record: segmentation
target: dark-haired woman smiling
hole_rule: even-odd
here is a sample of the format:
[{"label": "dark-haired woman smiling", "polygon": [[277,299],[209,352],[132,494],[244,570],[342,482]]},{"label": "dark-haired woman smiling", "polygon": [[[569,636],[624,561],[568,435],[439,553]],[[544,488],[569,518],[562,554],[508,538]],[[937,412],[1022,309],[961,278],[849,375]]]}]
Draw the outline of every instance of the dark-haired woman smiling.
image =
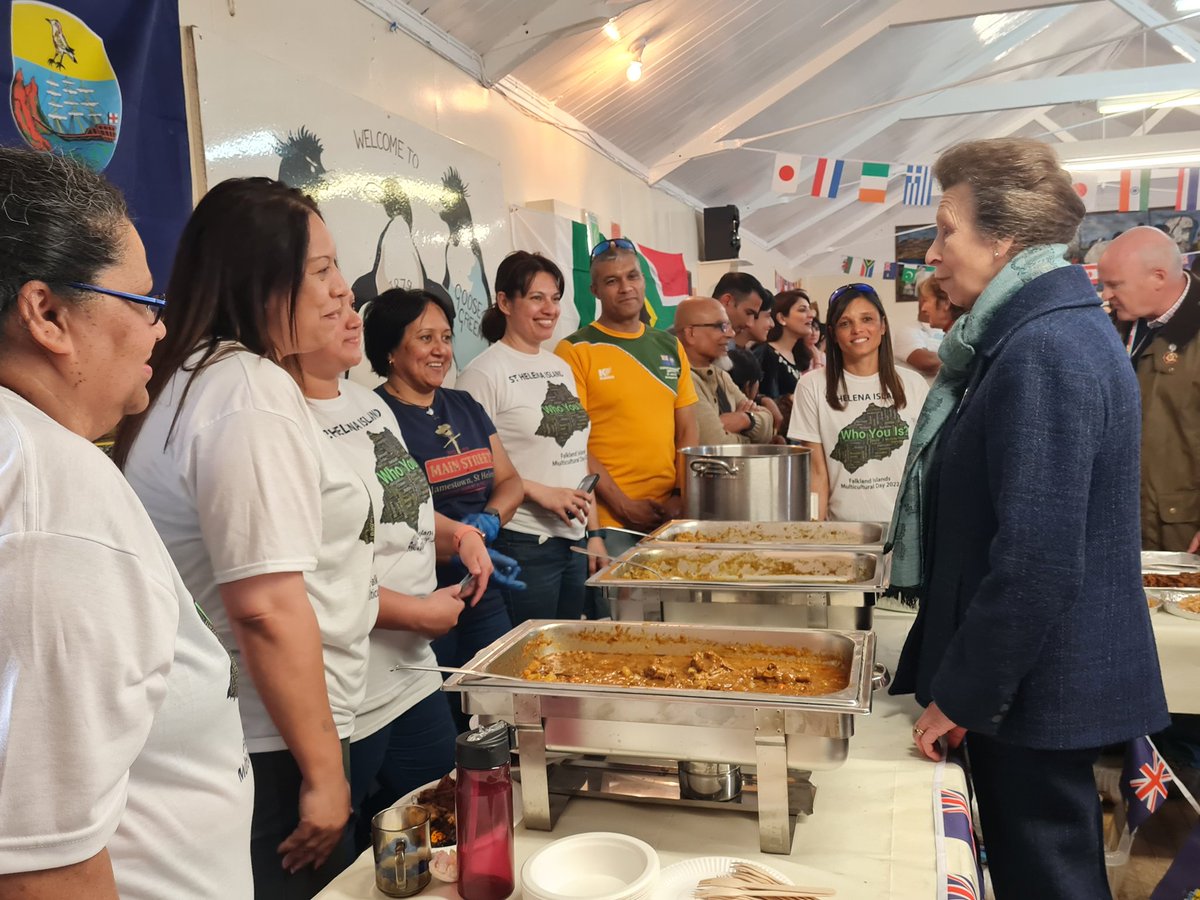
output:
[{"label": "dark-haired woman smiling", "polygon": [[846,521],[886,521],[890,516],[903,472],[911,432],[928,391],[924,380],[914,372],[895,367],[884,309],[874,289],[865,284],[849,284],[835,290],[829,300],[828,330],[835,336],[828,349],[827,365],[803,375],[797,387],[787,436],[811,449],[811,484],[818,497],[818,518]]},{"label": "dark-haired woman smiling", "polygon": [[578,619],[582,616],[587,566],[599,567],[598,557],[587,559],[571,550],[584,545],[585,527],[591,534],[588,544],[593,553],[605,554],[592,494],[578,488],[588,474],[587,445],[591,424],[579,401],[575,379],[570,367],[559,357],[543,348],[559,319],[564,276],[554,262],[539,255],[518,250],[501,261],[495,280],[496,302],[485,314],[481,330],[492,345],[462,371],[457,387],[470,393],[489,414],[523,481],[525,500],[498,536],[495,547],[520,563],[525,590],[503,592],[515,625],[528,619]]},{"label": "dark-haired woman smiling", "polygon": [[183,232],[168,287],[167,336],[154,350],[149,411],[124,422],[114,451],[193,595],[231,651],[235,648],[243,677],[229,688],[237,691],[256,786],[251,848],[256,895],[304,899],[317,893],[347,862],[339,846],[350,809],[346,758],[356,710],[365,693],[368,638],[378,607],[371,593],[370,497],[365,483],[317,429],[294,377],[296,354],[320,348],[334,339],[350,292],[337,266],[335,244],[311,198],[272,179],[225,180],[201,199]]}]

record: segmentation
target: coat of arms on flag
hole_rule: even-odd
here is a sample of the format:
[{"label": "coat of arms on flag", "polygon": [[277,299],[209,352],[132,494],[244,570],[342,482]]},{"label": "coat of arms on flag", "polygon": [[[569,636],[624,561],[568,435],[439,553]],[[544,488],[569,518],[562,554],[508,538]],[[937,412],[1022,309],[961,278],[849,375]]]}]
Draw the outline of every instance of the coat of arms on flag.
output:
[{"label": "coat of arms on flag", "polygon": [[843,258],[841,265],[842,272],[846,274],[850,273],[853,262],[853,257],[847,256]]},{"label": "coat of arms on flag", "polygon": [[930,205],[932,197],[932,187],[933,179],[930,165],[910,165],[906,167],[905,183],[902,201],[904,205],[917,206],[925,206]]},{"label": "coat of arms on flag", "polygon": [[897,276],[900,263],[894,262],[885,262],[883,269],[883,278],[886,280],[894,280]]}]

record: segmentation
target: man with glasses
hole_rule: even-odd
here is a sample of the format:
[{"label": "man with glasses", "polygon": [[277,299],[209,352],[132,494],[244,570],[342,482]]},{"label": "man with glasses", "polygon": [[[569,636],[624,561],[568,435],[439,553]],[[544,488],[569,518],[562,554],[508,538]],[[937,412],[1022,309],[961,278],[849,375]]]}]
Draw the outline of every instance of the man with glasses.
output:
[{"label": "man with glasses", "polygon": [[679,449],[697,443],[697,429],[693,406],[697,400],[688,362],[678,341],[668,333],[647,327],[640,318],[645,305],[643,274],[634,244],[623,237],[600,242],[591,252],[591,288],[601,307],[598,319],[562,340],[555,350],[573,369],[581,403],[589,415],[592,425],[588,448],[590,470],[600,476],[596,489],[600,524],[610,556],[633,543],[630,535],[612,531],[612,526],[646,532],[681,514]]},{"label": "man with glasses", "polygon": [[713,290],[713,295],[725,310],[732,328],[729,337],[729,346],[733,346],[733,337],[746,331],[757,317],[763,305],[766,292],[760,282],[751,274],[739,272],[727,272],[719,280]]},{"label": "man with glasses", "polygon": [[679,304],[676,311],[674,331],[685,351],[699,400],[695,408],[700,444],[768,443],[773,435],[773,417],[769,411],[753,403],[737,388],[729,374],[715,363],[728,356],[728,339],[734,332],[724,307],[715,298],[691,297]]}]

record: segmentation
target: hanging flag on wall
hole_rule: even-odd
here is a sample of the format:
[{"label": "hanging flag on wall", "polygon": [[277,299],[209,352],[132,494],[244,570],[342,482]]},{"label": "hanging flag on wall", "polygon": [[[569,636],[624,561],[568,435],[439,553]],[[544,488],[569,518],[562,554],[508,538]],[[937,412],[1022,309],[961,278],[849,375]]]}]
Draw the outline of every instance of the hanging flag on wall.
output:
[{"label": "hanging flag on wall", "polygon": [[871,259],[860,259],[859,276],[869,278],[874,277],[874,272],[875,260]]},{"label": "hanging flag on wall", "polygon": [[13,0],[8,13],[0,14],[0,40],[10,50],[1,73],[8,88],[10,115],[0,116],[0,143],[69,155],[101,172],[123,190],[145,247],[157,290],[165,287],[180,232],[193,206],[180,48],[177,0],[77,0],[61,6],[32,0]]},{"label": "hanging flag on wall", "polygon": [[1083,202],[1087,212],[1096,211],[1099,192],[1098,177],[1090,174],[1076,174],[1072,176],[1073,187]]},{"label": "hanging flag on wall", "polygon": [[1178,211],[1196,211],[1198,207],[1198,188],[1200,188],[1200,167],[1193,167],[1189,168],[1180,168],[1178,174],[1175,208]]},{"label": "hanging flag on wall", "polygon": [[899,266],[898,262],[885,262],[883,269],[883,278],[886,280],[894,280],[897,276]]},{"label": "hanging flag on wall", "polygon": [[818,159],[817,165],[812,184],[811,194],[815,197],[837,198],[844,165],[844,160],[833,160],[823,157]]},{"label": "hanging flag on wall", "polygon": [[776,154],[772,185],[772,189],[775,193],[784,194],[795,194],[799,185],[799,172],[803,157],[797,155],[785,154]]},{"label": "hanging flag on wall", "polygon": [[843,258],[841,267],[843,273],[849,274],[853,263],[853,257],[847,256]]},{"label": "hanging flag on wall", "polygon": [[890,163],[863,162],[861,172],[858,199],[863,202],[884,203],[886,199],[887,186],[890,169]]},{"label": "hanging flag on wall", "polygon": [[1118,204],[1118,211],[1125,212],[1136,210],[1145,212],[1149,207],[1151,169],[1132,170],[1128,169],[1120,172],[1120,188]]}]

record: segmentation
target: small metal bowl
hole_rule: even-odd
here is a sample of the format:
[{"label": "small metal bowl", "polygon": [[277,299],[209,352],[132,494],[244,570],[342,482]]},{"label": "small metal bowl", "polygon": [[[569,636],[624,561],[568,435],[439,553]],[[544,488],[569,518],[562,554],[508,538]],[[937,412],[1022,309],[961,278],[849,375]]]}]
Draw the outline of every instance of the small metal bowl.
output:
[{"label": "small metal bowl", "polygon": [[739,796],[743,786],[743,778],[740,765],[725,763],[703,762],[679,762],[680,794],[681,798],[711,801],[729,801]]}]

